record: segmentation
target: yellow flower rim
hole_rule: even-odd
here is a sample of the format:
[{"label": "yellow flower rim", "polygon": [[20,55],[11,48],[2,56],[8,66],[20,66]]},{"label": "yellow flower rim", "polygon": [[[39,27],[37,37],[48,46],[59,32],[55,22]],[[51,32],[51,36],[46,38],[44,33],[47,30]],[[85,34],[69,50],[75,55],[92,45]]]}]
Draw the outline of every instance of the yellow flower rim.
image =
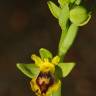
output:
[{"label": "yellow flower rim", "polygon": [[52,93],[57,91],[59,87],[60,89],[61,85],[61,81],[59,80],[53,84],[53,85],[49,87],[46,93],[47,94],[41,94],[40,88],[39,87],[36,82],[36,78],[33,78],[30,82],[31,88],[35,93],[37,96],[51,96]]}]

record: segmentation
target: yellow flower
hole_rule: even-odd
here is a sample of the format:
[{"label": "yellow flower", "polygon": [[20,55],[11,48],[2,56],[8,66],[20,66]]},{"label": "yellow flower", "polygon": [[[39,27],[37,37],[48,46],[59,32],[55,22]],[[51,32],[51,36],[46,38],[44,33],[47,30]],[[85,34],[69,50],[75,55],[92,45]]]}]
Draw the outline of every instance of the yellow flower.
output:
[{"label": "yellow flower", "polygon": [[61,81],[60,81],[62,77],[66,77],[71,71],[75,64],[76,63],[66,63],[60,62],[60,57],[58,56],[56,56],[52,59],[53,56],[52,55],[49,51],[43,48],[41,48],[39,52],[41,57],[41,58],[37,56],[34,53],[31,57],[34,62],[35,60],[35,64],[22,64],[18,63],[17,66],[21,72],[22,72],[27,76],[32,79],[30,82],[31,87],[33,91],[38,96],[61,96]]},{"label": "yellow flower", "polygon": [[36,66],[40,68],[40,72],[38,76],[33,78],[32,79],[30,83],[31,85],[32,90],[34,91],[37,96],[51,96],[52,94],[52,92],[54,92],[58,90],[59,87],[60,89],[61,84],[60,80],[56,80],[55,76],[54,72],[55,74],[55,67],[59,62],[60,59],[59,56],[55,56],[52,60],[50,60],[47,58],[43,58],[43,60],[39,57],[35,55],[32,55],[32,58],[35,62]]}]

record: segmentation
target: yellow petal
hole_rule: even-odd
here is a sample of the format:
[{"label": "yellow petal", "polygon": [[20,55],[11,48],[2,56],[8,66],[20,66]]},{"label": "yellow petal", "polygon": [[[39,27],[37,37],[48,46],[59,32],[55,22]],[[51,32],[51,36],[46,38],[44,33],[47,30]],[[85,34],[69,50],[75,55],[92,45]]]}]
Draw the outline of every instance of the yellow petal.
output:
[{"label": "yellow petal", "polygon": [[60,80],[54,84],[50,87],[49,88],[46,94],[46,96],[49,96],[53,93],[51,92],[56,92],[58,89],[59,88],[61,87],[61,81]]},{"label": "yellow petal", "polygon": [[52,86],[52,90],[55,91],[59,90],[58,89],[61,85],[61,81],[60,80]]},{"label": "yellow petal", "polygon": [[52,60],[52,63],[56,65],[59,63],[60,59],[60,57],[59,56],[55,56]]},{"label": "yellow petal", "polygon": [[39,66],[43,63],[40,57],[35,55],[34,53],[31,57],[33,61],[34,60],[36,65]]},{"label": "yellow petal", "polygon": [[32,91],[36,93],[37,96],[40,96],[41,92],[39,87],[36,83],[36,78],[33,78],[30,82],[31,87]]}]

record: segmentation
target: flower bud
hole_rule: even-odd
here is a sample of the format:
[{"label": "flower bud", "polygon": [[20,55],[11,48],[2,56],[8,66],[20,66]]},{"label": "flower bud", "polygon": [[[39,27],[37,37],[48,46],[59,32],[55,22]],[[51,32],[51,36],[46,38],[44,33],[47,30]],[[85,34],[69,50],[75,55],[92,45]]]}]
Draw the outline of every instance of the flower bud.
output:
[{"label": "flower bud", "polygon": [[71,10],[70,11],[70,21],[74,24],[78,25],[78,26],[83,23],[87,20],[89,15],[88,15],[87,11],[84,7],[80,6],[78,6],[76,7]]}]

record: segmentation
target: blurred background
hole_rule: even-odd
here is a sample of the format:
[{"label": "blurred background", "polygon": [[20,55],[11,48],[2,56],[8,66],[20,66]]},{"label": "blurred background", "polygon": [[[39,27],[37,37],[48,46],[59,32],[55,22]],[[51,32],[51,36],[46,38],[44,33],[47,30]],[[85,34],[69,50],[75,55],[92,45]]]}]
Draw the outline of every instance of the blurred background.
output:
[{"label": "blurred background", "polygon": [[[42,47],[49,49],[55,55],[57,51],[61,28],[58,26],[58,22],[51,14],[46,3],[48,1],[46,0],[0,0],[0,96],[35,96],[32,92],[29,83],[31,81],[16,68],[16,64],[17,62],[24,63],[30,63],[32,62],[30,57],[32,53],[34,53],[38,54],[38,50]],[[94,7],[96,6],[96,1],[94,0],[82,0],[84,5],[89,9],[87,10],[93,10],[92,18],[88,24],[84,26],[79,28],[78,34],[73,45],[68,52],[65,58],[65,61],[75,61],[77,64],[73,71],[71,73],[67,78],[62,79],[63,83],[62,87],[62,96],[96,96],[96,13],[94,9],[93,11]],[[52,1],[57,2],[57,0]]]}]

